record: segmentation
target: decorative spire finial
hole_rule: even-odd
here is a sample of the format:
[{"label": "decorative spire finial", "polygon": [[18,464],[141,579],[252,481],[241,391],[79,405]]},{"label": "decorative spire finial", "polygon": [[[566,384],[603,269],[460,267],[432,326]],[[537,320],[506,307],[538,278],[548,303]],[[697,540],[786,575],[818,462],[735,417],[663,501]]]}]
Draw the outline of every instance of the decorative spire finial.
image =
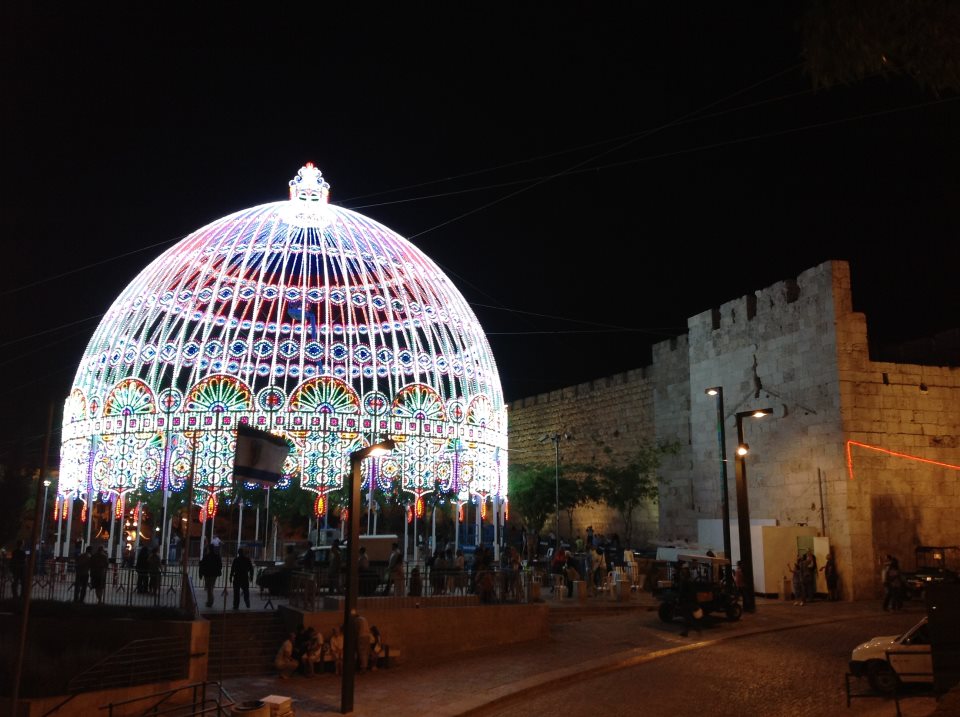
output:
[{"label": "decorative spire finial", "polygon": [[306,202],[316,202],[326,204],[328,200],[330,185],[323,179],[322,174],[311,162],[307,162],[298,172],[296,177],[289,182],[291,200],[297,199]]}]

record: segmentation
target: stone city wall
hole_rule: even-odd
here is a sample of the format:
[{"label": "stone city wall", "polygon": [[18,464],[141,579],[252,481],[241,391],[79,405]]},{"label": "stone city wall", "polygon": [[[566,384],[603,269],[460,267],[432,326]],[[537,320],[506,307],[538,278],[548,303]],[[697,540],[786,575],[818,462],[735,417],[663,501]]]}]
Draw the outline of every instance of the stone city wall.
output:
[{"label": "stone city wall", "polygon": [[[553,440],[542,440],[545,435],[567,434],[559,443],[561,475],[565,465],[615,463],[628,460],[637,444],[650,440],[655,434],[652,412],[652,386],[645,369],[638,369],[514,402],[508,406],[510,463],[539,464],[556,467],[556,449]],[[624,534],[624,528],[618,516],[601,505],[587,505],[574,512],[572,532],[565,511],[560,517],[560,533],[563,538],[572,540],[577,534],[584,535],[587,526],[592,525],[597,534]],[[652,505],[634,517],[634,546],[656,539],[658,528],[657,506]],[[544,535],[554,529],[552,517],[542,531]]]},{"label": "stone city wall", "polygon": [[[705,394],[707,387],[722,386],[730,516],[736,521],[735,460],[737,413],[763,407],[775,410],[764,419],[742,418],[743,439],[752,448],[744,462],[750,518],[787,526],[811,526],[831,540],[846,597],[879,596],[879,563],[888,551],[898,555],[904,568],[913,568],[913,549],[918,544],[960,545],[956,519],[960,480],[960,369],[870,361],[865,315],[854,311],[849,263],[830,260],[799,275],[689,318],[688,335],[655,345],[649,367],[514,402],[509,411],[511,461],[552,463],[554,443],[537,441],[546,433],[569,432],[574,439],[561,442],[561,463],[599,460],[606,448],[616,457],[626,457],[637,442],[676,441],[683,450],[662,463],[657,530],[646,515],[635,534],[640,540],[697,545],[699,520],[721,518],[722,504],[716,399]],[[597,532],[618,532],[615,518],[600,505],[577,511],[574,532],[592,523]],[[847,474],[847,439],[882,449],[853,447],[854,481]]]}]

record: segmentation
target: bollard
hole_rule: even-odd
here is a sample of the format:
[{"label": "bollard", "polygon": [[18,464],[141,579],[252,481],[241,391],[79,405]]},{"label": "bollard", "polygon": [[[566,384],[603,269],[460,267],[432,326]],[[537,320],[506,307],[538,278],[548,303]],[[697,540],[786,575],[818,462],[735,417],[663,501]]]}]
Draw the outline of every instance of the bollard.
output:
[{"label": "bollard", "polygon": [[539,602],[541,599],[541,582],[539,577],[535,577],[530,584],[529,602]]},{"label": "bollard", "polygon": [[564,579],[562,575],[553,575],[553,595],[555,600],[563,600],[566,596],[566,587]]},{"label": "bollard", "polygon": [[616,573],[610,573],[608,578],[609,582],[609,596],[611,601],[619,602],[621,599],[621,589],[623,582],[617,578],[620,576]]}]

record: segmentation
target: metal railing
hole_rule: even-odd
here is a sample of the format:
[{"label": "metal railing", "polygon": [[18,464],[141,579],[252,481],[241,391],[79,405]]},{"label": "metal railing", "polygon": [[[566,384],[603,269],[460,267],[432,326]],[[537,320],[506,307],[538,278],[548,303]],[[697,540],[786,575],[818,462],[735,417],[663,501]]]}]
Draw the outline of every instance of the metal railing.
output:
[{"label": "metal railing", "polygon": [[[113,716],[115,710],[123,714],[128,714],[132,711],[131,706],[137,703],[151,703],[136,708],[142,716],[152,715],[158,717],[165,714],[183,714],[188,704],[191,710],[190,714],[195,716],[209,714],[224,715],[231,714],[230,708],[236,703],[223,688],[221,684],[216,682],[198,682],[162,692],[105,705],[101,708],[106,710],[109,717]],[[190,701],[177,699],[185,694],[190,692]],[[214,695],[208,695],[212,690]]]},{"label": "metal railing", "polygon": [[184,679],[188,676],[189,644],[187,640],[175,637],[165,637],[133,640],[68,681],[68,691],[72,693],[94,691],[108,684],[112,688],[118,688],[164,681]]},{"label": "metal railing", "polygon": [[[147,607],[180,607],[181,601],[182,572],[175,570],[168,570],[152,575],[141,575],[134,569],[114,565],[109,565],[102,591],[102,602],[106,604]],[[89,577],[82,588],[77,589],[72,561],[52,560],[45,563],[43,572],[33,576],[31,599],[85,603],[90,604],[100,602],[93,580]],[[0,583],[0,597],[6,597],[9,590],[9,576],[4,576]]]}]

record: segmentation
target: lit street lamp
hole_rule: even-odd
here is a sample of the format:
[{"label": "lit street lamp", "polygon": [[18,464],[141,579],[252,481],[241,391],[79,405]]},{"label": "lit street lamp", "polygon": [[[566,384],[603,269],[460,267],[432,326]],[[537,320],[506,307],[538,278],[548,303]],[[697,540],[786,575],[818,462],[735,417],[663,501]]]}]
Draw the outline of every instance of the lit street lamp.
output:
[{"label": "lit street lamp", "polygon": [[748,612],[754,612],[756,608],[753,572],[752,546],[746,477],[745,456],[749,451],[749,447],[744,441],[742,420],[746,417],[760,418],[773,412],[773,408],[766,408],[735,413],[738,444],[735,457],[737,506],[738,516],[738,527],[744,587],[743,592],[743,609]]},{"label": "lit street lamp", "polygon": [[353,711],[357,643],[356,624],[357,612],[356,608],[359,589],[359,543],[361,468],[362,463],[366,458],[390,453],[395,447],[393,439],[386,439],[378,443],[361,449],[350,454],[350,493],[348,507],[349,530],[347,548],[347,574],[344,615],[344,626],[343,663],[341,693],[341,713],[346,714]]},{"label": "lit street lamp", "polygon": [[732,576],[732,554],[730,528],[730,520],[725,431],[725,423],[723,401],[723,387],[712,387],[705,390],[705,394],[716,397],[717,419],[717,431],[720,459],[720,469],[722,512],[722,533],[724,556],[731,564],[726,571],[724,579],[725,584],[729,585]]}]

